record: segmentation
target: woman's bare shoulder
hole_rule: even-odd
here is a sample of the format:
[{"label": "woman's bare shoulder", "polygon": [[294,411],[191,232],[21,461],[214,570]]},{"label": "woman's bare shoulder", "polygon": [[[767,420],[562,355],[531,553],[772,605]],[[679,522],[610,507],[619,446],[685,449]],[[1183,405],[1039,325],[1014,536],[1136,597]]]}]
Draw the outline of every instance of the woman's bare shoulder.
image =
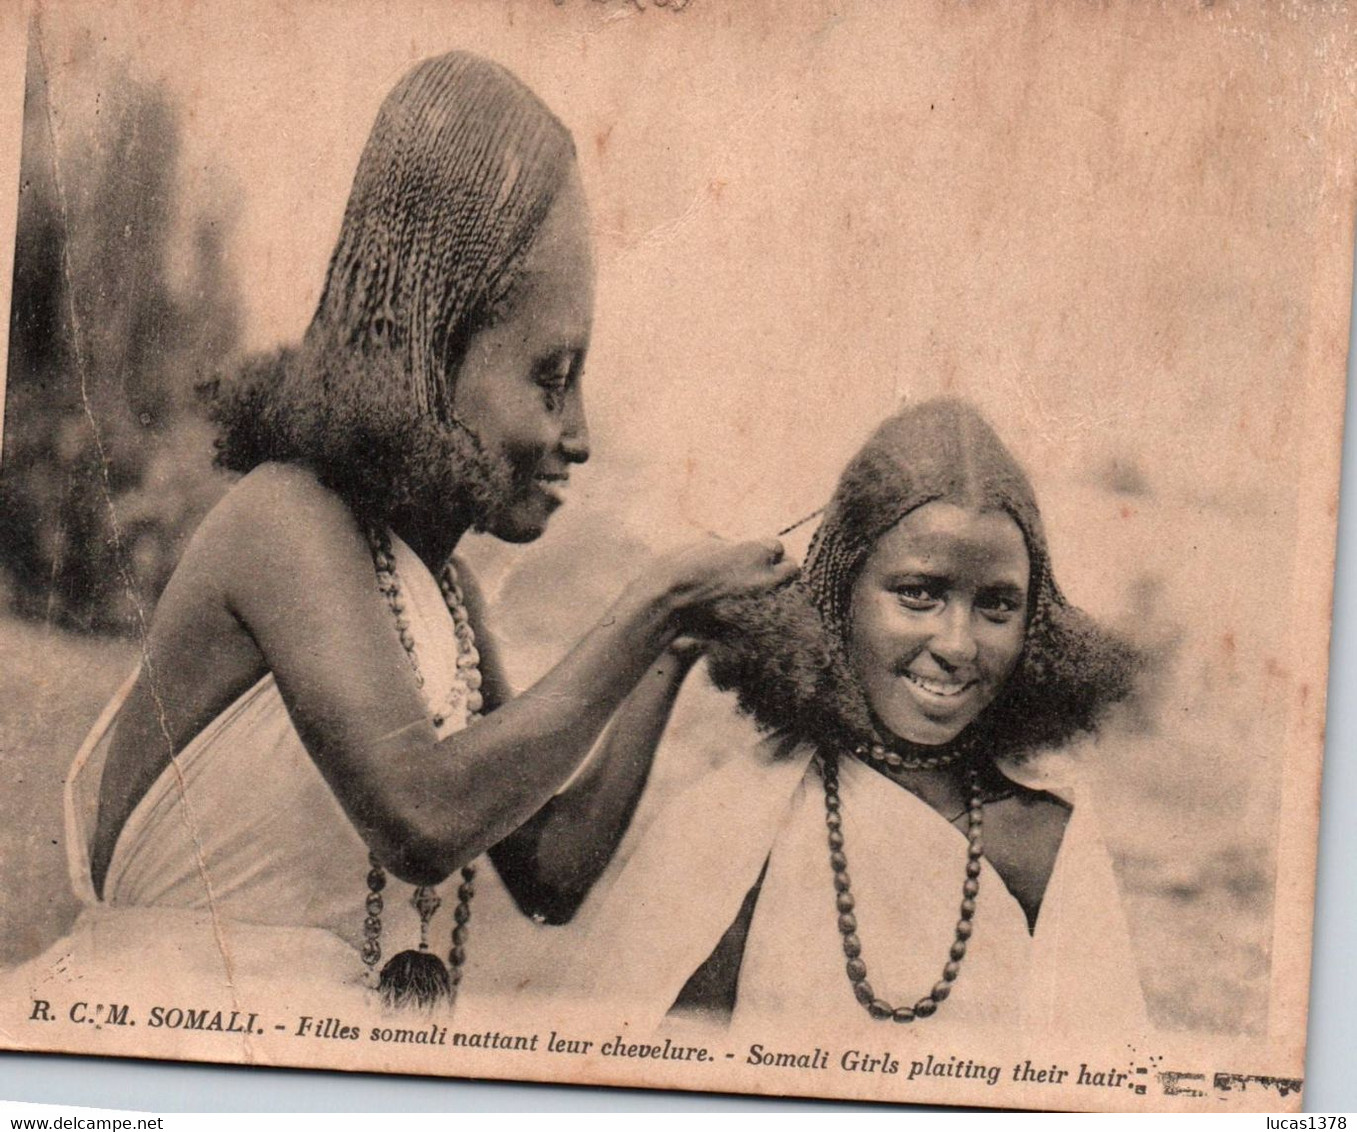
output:
[{"label": "woman's bare shoulder", "polygon": [[185,553],[183,565],[189,568],[209,565],[231,577],[284,561],[296,564],[321,563],[352,555],[364,542],[354,516],[342,499],[319,481],[310,469],[300,465],[269,463],[258,466],[235,483],[199,526]]},{"label": "woman's bare shoulder", "polygon": [[199,524],[158,604],[152,634],[161,642],[190,638],[229,639],[245,630],[245,637],[253,636],[259,613],[324,599],[333,601],[338,593],[368,586],[371,576],[370,550],[348,507],[305,467],[269,464],[256,468],[236,483]]},{"label": "woman's bare shoulder", "polygon": [[310,528],[317,525],[326,530],[353,530],[354,524],[351,512],[340,496],[321,483],[311,468],[297,464],[267,463],[258,466],[236,482],[210,514],[213,527],[236,535],[247,535],[253,531],[270,534],[285,534],[295,531],[298,523]]}]

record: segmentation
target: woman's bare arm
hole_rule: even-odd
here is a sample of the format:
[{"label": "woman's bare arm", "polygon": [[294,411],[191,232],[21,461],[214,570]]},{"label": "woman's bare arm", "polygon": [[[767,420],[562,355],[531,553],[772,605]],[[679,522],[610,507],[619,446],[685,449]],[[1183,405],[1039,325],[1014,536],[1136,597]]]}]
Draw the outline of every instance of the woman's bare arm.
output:
[{"label": "woman's bare arm", "polygon": [[607,721],[683,625],[688,612],[721,595],[764,588],[788,577],[793,567],[774,558],[768,544],[720,545],[674,555],[626,589],[607,614],[544,679],[467,729],[438,741],[387,605],[375,588],[368,542],[347,507],[303,469],[273,466],[255,471],[216,535],[223,550],[228,607],[253,637],[310,754],[360,833],[392,872],[413,883],[434,883],[518,829],[551,799],[588,753]]},{"label": "woman's bare arm", "polygon": [[614,854],[629,825],[650,773],[654,757],[682,683],[702,648],[683,644],[667,647],[620,706],[593,755],[575,780],[520,828],[491,850],[492,860],[521,908],[554,924],[570,920]]},{"label": "woman's bare arm", "polygon": [[[704,650],[701,641],[685,636],[669,644],[622,703],[595,746],[594,752],[571,782],[530,819],[489,850],[503,882],[524,912],[554,923],[564,923],[572,917],[612,857],[628,827],[649,776],[655,754],[685,677]],[[487,605],[473,572],[462,562],[457,564],[469,617],[476,631],[486,711],[493,711],[513,697],[492,629]]]}]

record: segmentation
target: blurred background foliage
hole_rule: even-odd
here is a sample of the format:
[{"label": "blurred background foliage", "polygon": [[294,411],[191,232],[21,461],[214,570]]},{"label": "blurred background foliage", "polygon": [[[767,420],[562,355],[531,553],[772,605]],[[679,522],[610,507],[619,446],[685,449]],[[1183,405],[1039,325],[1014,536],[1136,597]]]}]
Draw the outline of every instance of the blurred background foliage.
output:
[{"label": "blurred background foliage", "polygon": [[222,490],[223,480],[211,468],[210,431],[197,404],[194,387],[232,359],[240,337],[239,300],[223,254],[231,223],[229,212],[180,214],[177,187],[180,128],[176,112],[161,89],[121,75],[100,87],[96,146],[66,140],[50,104],[42,58],[30,47],[26,89],[3,456],[0,466],[0,564],[15,613],[68,628],[114,634],[135,634],[172,571],[184,539]]}]

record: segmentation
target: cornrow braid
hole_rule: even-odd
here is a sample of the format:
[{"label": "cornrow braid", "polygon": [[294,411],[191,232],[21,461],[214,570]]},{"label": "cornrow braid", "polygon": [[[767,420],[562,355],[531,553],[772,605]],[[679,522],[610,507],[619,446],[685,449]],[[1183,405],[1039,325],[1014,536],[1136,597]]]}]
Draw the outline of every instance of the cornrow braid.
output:
[{"label": "cornrow braid", "polygon": [[358,165],[340,233],[309,336],[333,336],[349,348],[395,350],[405,362],[413,408],[449,419],[454,378],[471,335],[486,325],[514,287],[518,267],[541,226],[575,156],[571,134],[524,84],[499,65],[461,51],[423,62],[402,79],[382,105]]}]

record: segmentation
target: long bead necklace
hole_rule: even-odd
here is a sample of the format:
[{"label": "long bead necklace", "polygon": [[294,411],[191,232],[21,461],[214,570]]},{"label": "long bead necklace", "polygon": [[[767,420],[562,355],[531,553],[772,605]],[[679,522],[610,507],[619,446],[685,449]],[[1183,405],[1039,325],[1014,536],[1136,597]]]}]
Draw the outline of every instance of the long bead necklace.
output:
[{"label": "long bead necklace", "polygon": [[831,867],[833,871],[839,932],[846,961],[846,972],[855,997],[873,1019],[907,1023],[932,1016],[950,993],[966,953],[968,940],[972,934],[983,852],[983,805],[978,768],[971,766],[968,771],[969,799],[967,829],[968,848],[959,919],[941,978],[929,993],[910,1006],[893,1006],[876,995],[868,980],[856,918],[843,836],[837,755],[822,756],[822,770]]},{"label": "long bead necklace", "polygon": [[[451,1006],[462,978],[476,872],[474,864],[462,868],[447,965],[431,952],[428,939],[430,922],[443,902],[434,886],[417,886],[410,900],[420,919],[419,948],[398,953],[377,974],[376,967],[382,956],[381,939],[386,871],[374,854],[370,853],[362,959],[368,971],[368,980],[391,1006],[431,1006],[445,998]],[[442,728],[450,713],[463,704],[468,723],[479,716],[483,705],[479,656],[455,568],[449,560],[439,575],[441,594],[453,620],[458,647],[456,679],[443,704],[431,716],[435,728]],[[379,588],[392,612],[400,638],[412,668],[417,686],[423,689],[425,681],[419,662],[388,532],[375,530],[367,532]]]}]

